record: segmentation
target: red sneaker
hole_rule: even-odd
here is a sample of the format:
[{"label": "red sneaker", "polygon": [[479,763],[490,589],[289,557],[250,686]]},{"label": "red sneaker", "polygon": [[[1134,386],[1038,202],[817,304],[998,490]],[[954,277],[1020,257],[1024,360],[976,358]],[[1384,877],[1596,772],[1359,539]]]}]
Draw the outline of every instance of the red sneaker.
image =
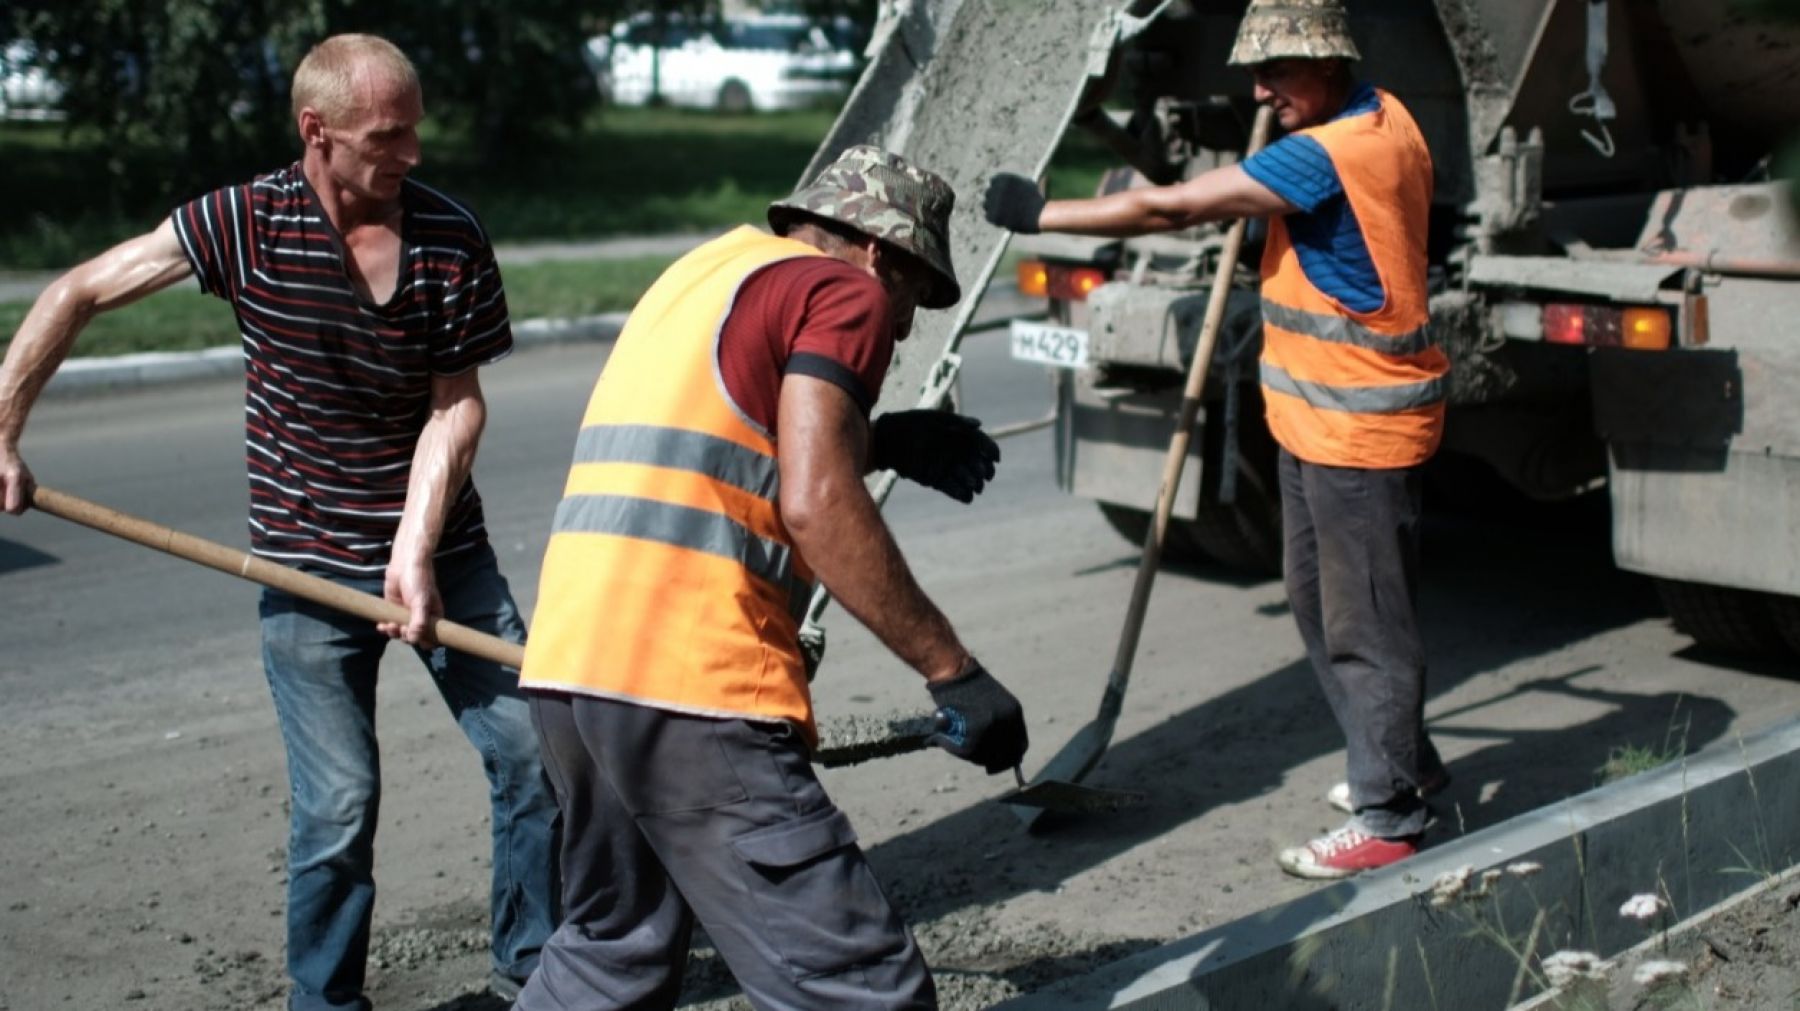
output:
[{"label": "red sneaker", "polygon": [[1354,822],[1299,847],[1284,849],[1278,856],[1278,862],[1283,870],[1298,877],[1310,879],[1335,879],[1349,877],[1361,872],[1386,866],[1414,855],[1418,849],[1416,837],[1388,839],[1367,835]]}]

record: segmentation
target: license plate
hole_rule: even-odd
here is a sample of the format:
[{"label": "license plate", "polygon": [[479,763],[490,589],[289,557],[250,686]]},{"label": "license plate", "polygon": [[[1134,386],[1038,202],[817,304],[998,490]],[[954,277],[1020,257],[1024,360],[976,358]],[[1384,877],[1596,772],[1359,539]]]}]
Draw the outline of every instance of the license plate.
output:
[{"label": "license plate", "polygon": [[1011,325],[1011,356],[1015,359],[1068,368],[1084,367],[1088,360],[1088,332],[1079,329],[1015,320]]}]

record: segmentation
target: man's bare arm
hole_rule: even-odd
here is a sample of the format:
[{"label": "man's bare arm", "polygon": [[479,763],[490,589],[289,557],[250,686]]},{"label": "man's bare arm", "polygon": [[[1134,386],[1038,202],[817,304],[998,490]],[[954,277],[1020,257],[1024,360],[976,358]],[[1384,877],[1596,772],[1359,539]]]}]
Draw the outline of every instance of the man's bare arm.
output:
[{"label": "man's bare arm", "polygon": [[435,645],[428,628],[443,610],[436,584],[433,558],[450,509],[471,473],[487,414],[476,368],[454,376],[432,377],[430,413],[418,439],[412,463],[406,499],[385,578],[384,596],[410,609],[410,620],[404,625],[383,622],[378,626],[384,633],[417,645]]},{"label": "man's bare arm", "polygon": [[947,619],[917,585],[862,479],[867,450],[867,425],[849,396],[832,383],[792,374],[783,380],[778,413],[781,515],[792,539],[817,576],[844,608],[905,662],[935,683],[955,677],[970,658]]},{"label": "man's bare arm", "polygon": [[166,220],[154,231],[123,243],[65,273],[43,290],[19,327],[0,366],[0,493],[5,511],[16,514],[25,511],[34,487],[33,475],[18,454],[18,443],[31,408],[83,329],[94,316],[128,304],[171,285],[192,273],[171,222]]},{"label": "man's bare arm", "polygon": [[1040,230],[1113,237],[1128,237],[1183,228],[1204,222],[1294,213],[1298,208],[1250,176],[1237,164],[1210,171],[1176,185],[1138,188],[1092,199],[1051,201],[1045,204],[1039,222]]}]

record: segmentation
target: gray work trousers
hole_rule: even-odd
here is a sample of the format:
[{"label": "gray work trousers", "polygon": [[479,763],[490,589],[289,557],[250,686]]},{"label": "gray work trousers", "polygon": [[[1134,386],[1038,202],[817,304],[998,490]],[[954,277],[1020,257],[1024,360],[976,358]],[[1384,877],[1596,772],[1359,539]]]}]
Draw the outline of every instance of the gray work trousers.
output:
[{"label": "gray work trousers", "polygon": [[696,919],[757,1009],[935,1008],[935,985],[912,936],[885,896],[842,813],[823,792],[798,733],[787,724],[698,717],[605,699],[532,691],[531,707],[547,771],[563,813],[562,872],[565,918],[543,949],[538,966],[515,1005],[519,1011],[674,1008]]},{"label": "gray work trousers", "polygon": [[1416,615],[1421,497],[1419,468],[1373,469],[1325,466],[1300,460],[1283,450],[1280,460],[1286,590],[1310,661],[1347,743],[1348,781],[1357,817],[1369,834],[1390,839],[1422,833],[1428,815],[1418,788],[1446,774],[1423,724],[1425,658]]}]

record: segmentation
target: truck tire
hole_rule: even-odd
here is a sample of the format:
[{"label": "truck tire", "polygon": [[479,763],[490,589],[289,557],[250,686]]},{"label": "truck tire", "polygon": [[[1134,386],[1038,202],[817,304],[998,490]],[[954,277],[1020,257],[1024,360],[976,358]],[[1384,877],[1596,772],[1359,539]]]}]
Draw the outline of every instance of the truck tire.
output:
[{"label": "truck tire", "polygon": [[1764,595],[1750,591],[1695,582],[1659,578],[1654,580],[1659,594],[1676,628],[1702,645],[1723,651],[1764,658],[1787,655],[1787,645]]},{"label": "truck tire", "polygon": [[[1237,507],[1212,505],[1202,508],[1200,516],[1192,520],[1172,517],[1165,538],[1163,556],[1165,560],[1187,564],[1214,562],[1248,574],[1269,577],[1279,576],[1281,571],[1281,547],[1278,513],[1271,532],[1268,517],[1255,517]],[[1097,503],[1110,526],[1130,543],[1141,547],[1148,532],[1152,514],[1148,511],[1102,501]]]},{"label": "truck tire", "polygon": [[[1147,536],[1152,515],[1149,511],[1103,501],[1096,503],[1107,522],[1121,537],[1134,546],[1141,548]],[[1193,522],[1171,516],[1163,548],[1163,560],[1185,564],[1203,563],[1213,560],[1209,554],[1202,550],[1192,535]]]},{"label": "truck tire", "polygon": [[1190,535],[1202,551],[1228,567],[1250,574],[1274,578],[1281,576],[1284,546],[1277,478],[1271,465],[1260,485],[1240,478],[1233,504],[1204,504],[1192,522]]},{"label": "truck tire", "polygon": [[1790,650],[1800,654],[1800,597],[1775,594],[1771,594],[1766,597],[1772,619],[1778,634]]}]

